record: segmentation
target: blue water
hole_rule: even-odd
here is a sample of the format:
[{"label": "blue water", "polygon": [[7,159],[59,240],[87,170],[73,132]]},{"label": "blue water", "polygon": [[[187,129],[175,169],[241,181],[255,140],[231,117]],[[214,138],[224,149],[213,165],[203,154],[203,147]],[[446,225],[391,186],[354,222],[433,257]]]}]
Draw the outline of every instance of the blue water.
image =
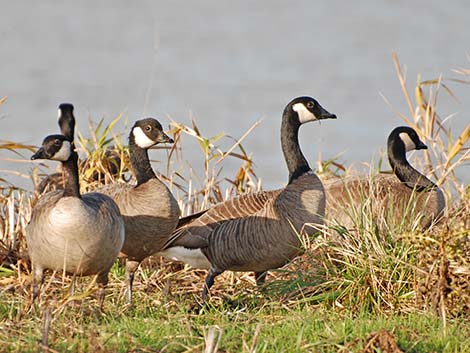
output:
[{"label": "blue water", "polygon": [[[0,139],[38,145],[46,134],[57,132],[56,109],[58,104],[65,101],[74,103],[80,131],[86,133],[88,116],[97,122],[102,116],[108,122],[122,112],[131,122],[142,116],[155,116],[166,126],[171,119],[188,123],[193,116],[205,136],[212,136],[224,131],[237,139],[255,122],[262,118],[262,123],[245,141],[245,147],[254,154],[256,169],[266,188],[278,187],[286,182],[287,174],[281,154],[279,140],[280,115],[286,103],[298,95],[312,95],[329,111],[338,114],[338,120],[306,125],[301,132],[301,145],[312,165],[318,157],[329,158],[341,153],[339,161],[348,164],[376,159],[391,129],[403,123],[387,105],[381,95],[385,96],[398,111],[410,115],[395,73],[391,55],[394,50],[405,68],[411,93],[419,73],[423,79],[461,77],[450,70],[470,66],[466,54],[470,53],[469,22],[470,4],[466,1],[377,1],[347,2],[336,0],[322,2],[305,0],[292,2],[276,0],[231,2],[211,0],[191,2],[181,0],[132,2],[120,0],[67,2],[47,0],[32,4],[24,1],[4,2],[1,9],[0,34],[0,96],[8,96],[7,102],[0,107]],[[441,91],[439,112],[442,117],[457,113],[448,123],[456,131],[468,124],[470,111],[469,86],[447,81],[460,101],[456,102]],[[0,161],[0,170],[13,169],[26,174],[34,164]],[[30,183],[6,172],[0,172],[0,176],[30,188]],[[184,158],[199,165],[198,154],[188,147]],[[0,150],[0,158],[18,158]],[[468,168],[458,173],[469,181]],[[164,158],[159,152],[152,152],[152,159]],[[230,165],[222,173],[233,174]],[[229,148],[228,140],[220,147]]]}]

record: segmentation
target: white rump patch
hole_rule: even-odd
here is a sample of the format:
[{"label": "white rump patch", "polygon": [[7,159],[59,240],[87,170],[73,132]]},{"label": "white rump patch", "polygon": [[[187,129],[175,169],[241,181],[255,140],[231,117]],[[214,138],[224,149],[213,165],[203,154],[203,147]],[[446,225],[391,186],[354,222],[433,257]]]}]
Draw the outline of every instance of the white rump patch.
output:
[{"label": "white rump patch", "polygon": [[307,109],[303,103],[297,103],[293,105],[292,109],[298,113],[300,123],[302,124],[306,122],[313,121],[317,120],[317,117],[311,112]]},{"label": "white rump patch", "polygon": [[140,127],[136,127],[133,129],[133,133],[136,144],[140,147],[145,149],[150,147],[156,144],[156,143],[147,136]]},{"label": "white rump patch", "polygon": [[408,133],[403,132],[399,134],[400,139],[404,142],[406,152],[417,149],[415,144],[408,134]]},{"label": "white rump patch", "polygon": [[62,145],[58,152],[57,152],[52,156],[51,160],[63,161],[67,161],[70,157],[71,153],[71,143],[68,141],[64,141],[63,140]]},{"label": "white rump patch", "polygon": [[203,269],[207,269],[211,268],[211,264],[207,258],[200,249],[190,249],[179,246],[175,247],[171,247],[159,253],[159,255],[175,260],[181,261],[186,263],[195,268]]}]

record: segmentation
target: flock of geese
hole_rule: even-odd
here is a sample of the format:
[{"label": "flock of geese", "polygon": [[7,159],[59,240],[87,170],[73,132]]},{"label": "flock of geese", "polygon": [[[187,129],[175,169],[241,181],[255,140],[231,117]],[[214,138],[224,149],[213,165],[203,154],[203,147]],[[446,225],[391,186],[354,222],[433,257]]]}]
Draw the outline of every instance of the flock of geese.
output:
[{"label": "flock of geese", "polygon": [[61,162],[64,176],[64,187],[43,194],[34,207],[26,231],[28,250],[32,265],[32,301],[39,295],[45,269],[80,276],[96,276],[99,289],[99,306],[103,305],[109,271],[119,254],[126,258],[126,303],[131,305],[134,275],[139,265],[146,257],[156,254],[184,262],[196,268],[208,269],[201,297],[206,299],[217,275],[227,270],[254,272],[257,285],[263,285],[268,270],[282,267],[300,254],[302,246],[300,232],[312,235],[317,228],[304,225],[322,225],[327,218],[349,226],[347,211],[350,207],[359,207],[364,191],[399,202],[417,196],[416,206],[423,216],[419,221],[423,228],[428,227],[440,216],[446,204],[441,189],[407,163],[406,152],[426,148],[414,130],[408,127],[398,127],[391,132],[388,141],[388,157],[395,175],[378,175],[373,182],[381,188],[371,188],[369,178],[353,178],[337,180],[324,185],[310,167],[299,146],[298,131],[302,124],[323,119],[336,119],[336,115],[329,113],[312,97],[298,97],[288,103],[283,112],[281,126],[281,144],[289,175],[288,183],[284,188],[247,194],[219,203],[204,211],[181,218],[177,202],[167,186],[155,175],[148,158],[148,149],[156,144],[173,142],[156,119],[147,118],[136,121],[128,137],[131,169],[137,183],[117,183],[105,185],[90,193],[81,194],[79,186],[78,157],[74,144],[75,121],[72,104],[60,104],[58,118],[61,134],[47,136],[31,159],[47,159]]}]

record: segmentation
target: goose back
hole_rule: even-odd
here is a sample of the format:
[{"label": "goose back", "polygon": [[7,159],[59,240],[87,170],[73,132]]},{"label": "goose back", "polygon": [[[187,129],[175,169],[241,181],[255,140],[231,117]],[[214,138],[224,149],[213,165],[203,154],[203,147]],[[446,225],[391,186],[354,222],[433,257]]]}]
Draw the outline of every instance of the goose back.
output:
[{"label": "goose back", "polygon": [[271,191],[262,191],[254,193],[241,195],[233,199],[218,203],[209,209],[194,215],[182,218],[179,222],[180,225],[165,245],[160,255],[177,260],[183,261],[197,268],[210,268],[211,264],[206,255],[200,250],[208,247],[210,234],[224,222],[250,216],[261,210],[265,207],[267,202],[279,194],[283,190],[273,190]]},{"label": "goose back", "polygon": [[403,224],[413,224],[417,222],[421,228],[425,229],[442,216],[445,205],[445,198],[443,192],[437,187],[420,191],[416,188],[410,188],[406,183],[401,181],[394,175],[381,173],[366,179],[357,177],[353,177],[337,180],[324,181],[327,203],[325,218],[349,229],[354,227],[357,220],[357,213],[364,211],[369,214],[375,219],[384,219],[387,223],[396,222],[406,222]]}]

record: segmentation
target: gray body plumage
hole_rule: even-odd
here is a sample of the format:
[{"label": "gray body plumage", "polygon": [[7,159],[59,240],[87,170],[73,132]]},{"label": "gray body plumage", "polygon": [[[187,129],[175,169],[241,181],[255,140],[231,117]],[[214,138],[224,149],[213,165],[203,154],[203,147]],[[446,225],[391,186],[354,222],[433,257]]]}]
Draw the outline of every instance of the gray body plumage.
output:
[{"label": "gray body plumage", "polygon": [[84,194],[81,198],[73,197],[63,197],[63,190],[48,193],[41,197],[32,212],[32,218],[26,229],[26,235],[30,257],[35,271],[47,269],[65,272],[82,276],[99,274],[106,277],[122,246],[124,238],[124,225],[116,204],[109,197],[95,193]]},{"label": "gray body plumage", "polygon": [[322,184],[315,174],[305,174],[294,181],[284,189],[251,195],[241,196],[231,201],[217,205],[200,218],[197,223],[187,227],[184,232],[204,238],[208,245],[201,250],[215,268],[226,270],[262,272],[283,266],[299,254],[302,247],[299,235],[306,223],[321,224],[325,209],[325,198]]},{"label": "gray body plumage", "polygon": [[126,232],[124,244],[121,251],[127,258],[140,262],[147,257],[161,250],[178,223],[179,209],[177,202],[171,192],[162,181],[157,178],[153,178],[142,184],[137,186],[121,183],[108,185],[100,188],[96,191],[110,196],[118,205],[124,220]]}]

